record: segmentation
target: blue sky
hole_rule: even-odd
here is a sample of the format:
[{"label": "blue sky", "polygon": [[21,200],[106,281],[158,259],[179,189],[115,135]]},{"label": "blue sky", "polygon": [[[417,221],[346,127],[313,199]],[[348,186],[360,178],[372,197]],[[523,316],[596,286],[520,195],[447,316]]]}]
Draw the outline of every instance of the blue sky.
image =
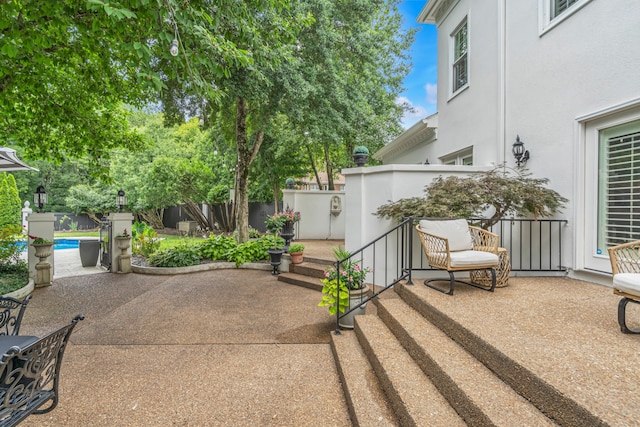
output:
[{"label": "blue sky", "polygon": [[409,53],[413,63],[412,69],[404,81],[404,91],[400,95],[399,102],[406,102],[414,107],[415,113],[405,113],[403,119],[404,128],[409,128],[419,120],[437,111],[436,105],[437,63],[437,33],[436,26],[431,24],[420,24],[416,22],[417,16],[426,3],[426,0],[402,0],[399,5],[399,9],[404,17],[404,24],[406,28],[412,27],[419,29]]}]

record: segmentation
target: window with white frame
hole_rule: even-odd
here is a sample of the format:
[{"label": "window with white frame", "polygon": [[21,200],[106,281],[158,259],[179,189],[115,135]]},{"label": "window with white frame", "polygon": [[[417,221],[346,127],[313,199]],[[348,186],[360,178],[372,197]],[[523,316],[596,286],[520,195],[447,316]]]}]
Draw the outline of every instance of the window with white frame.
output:
[{"label": "window with white frame", "polygon": [[598,226],[597,248],[604,252],[604,248],[631,241],[640,240],[640,120],[606,129],[600,131],[599,143]]},{"label": "window with white frame", "polygon": [[538,0],[540,17],[539,21],[539,33],[542,35],[576,12],[592,0]]},{"label": "window with white frame", "polygon": [[551,0],[551,19],[555,18],[565,11],[569,9],[572,5],[576,4],[580,0]]},{"label": "window with white frame", "polygon": [[465,19],[456,29],[451,36],[453,45],[452,66],[452,92],[454,94],[463,88],[468,85],[468,30],[467,19]]},{"label": "window with white frame", "polygon": [[441,157],[440,160],[444,165],[466,165],[470,166],[473,165],[473,147],[469,147],[454,153]]}]

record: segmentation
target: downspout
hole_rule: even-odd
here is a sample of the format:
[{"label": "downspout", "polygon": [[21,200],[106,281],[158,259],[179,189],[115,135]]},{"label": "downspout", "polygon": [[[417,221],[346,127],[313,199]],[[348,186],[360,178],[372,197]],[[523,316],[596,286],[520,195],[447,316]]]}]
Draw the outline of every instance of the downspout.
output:
[{"label": "downspout", "polygon": [[511,151],[509,142],[510,140],[507,136],[506,122],[507,120],[507,96],[506,92],[507,88],[507,63],[506,59],[507,53],[507,39],[506,35],[507,27],[507,21],[506,10],[507,0],[502,0],[498,2],[498,18],[499,22],[498,31],[498,56],[499,68],[498,73],[499,77],[498,112],[498,136],[499,140],[498,147],[498,164],[505,163]]}]

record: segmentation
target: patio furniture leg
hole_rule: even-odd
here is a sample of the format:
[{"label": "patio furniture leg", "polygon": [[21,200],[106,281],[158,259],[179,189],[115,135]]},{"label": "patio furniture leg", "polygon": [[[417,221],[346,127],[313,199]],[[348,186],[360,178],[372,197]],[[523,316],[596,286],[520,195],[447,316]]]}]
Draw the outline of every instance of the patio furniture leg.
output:
[{"label": "patio furniture leg", "polygon": [[[454,291],[454,286],[456,281],[454,277],[454,273],[452,272],[448,272],[450,277],[449,282],[449,288],[448,290],[444,289],[441,288],[431,284],[431,282],[438,281],[443,281],[446,280],[441,278],[439,279],[428,279],[424,281],[424,284],[428,287],[448,295],[453,295]],[[461,282],[464,283],[466,282]]]},{"label": "patio furniture leg", "polygon": [[631,334],[640,334],[640,330],[635,329],[633,330],[627,327],[626,322],[626,307],[629,302],[632,302],[640,305],[640,301],[638,301],[624,297],[620,301],[618,307],[618,322],[620,326],[622,333]]}]

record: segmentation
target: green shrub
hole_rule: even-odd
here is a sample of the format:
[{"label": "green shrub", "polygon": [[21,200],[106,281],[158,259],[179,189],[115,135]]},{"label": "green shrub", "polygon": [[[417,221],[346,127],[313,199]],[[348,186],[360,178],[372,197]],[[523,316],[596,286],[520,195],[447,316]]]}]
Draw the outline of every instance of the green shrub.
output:
[{"label": "green shrub", "polygon": [[18,263],[20,255],[20,247],[16,244],[21,231],[21,227],[16,225],[11,226],[7,226],[0,228],[0,268],[6,265],[13,265]]},{"label": "green shrub", "polygon": [[160,248],[160,241],[157,236],[157,232],[145,223],[139,222],[134,222],[132,226],[132,252],[135,254],[141,254],[145,256],[149,256]]},{"label": "green shrub", "polygon": [[227,261],[235,262],[237,266],[249,262],[255,262],[270,259],[267,251],[273,247],[273,238],[265,236],[257,239],[248,241],[238,245],[234,248],[228,251],[227,256]]},{"label": "green shrub", "polygon": [[0,264],[0,295],[3,295],[26,286],[29,280],[29,272],[27,263],[19,259],[17,262],[13,263]]},{"label": "green shrub", "polygon": [[227,253],[232,250],[238,245],[236,239],[232,237],[228,237],[221,235],[212,235],[200,244],[200,254],[202,258],[214,260],[228,260]]},{"label": "green shrub", "polygon": [[150,264],[155,267],[182,267],[196,265],[200,264],[200,246],[187,244],[186,242],[183,242],[172,248],[157,251],[150,255],[147,259]]}]

